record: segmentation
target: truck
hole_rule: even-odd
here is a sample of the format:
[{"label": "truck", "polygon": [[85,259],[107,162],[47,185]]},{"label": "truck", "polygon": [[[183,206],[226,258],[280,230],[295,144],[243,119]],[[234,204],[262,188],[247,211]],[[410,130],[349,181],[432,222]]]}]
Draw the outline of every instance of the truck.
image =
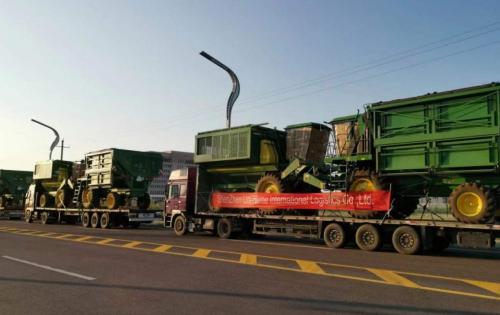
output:
[{"label": "truck", "polygon": [[[442,250],[450,244],[478,248],[495,248],[495,239],[500,236],[499,212],[497,207],[500,183],[500,125],[500,83],[484,85],[396,100],[367,104],[363,113],[331,119],[330,126],[314,123],[287,126],[283,131],[261,125],[248,125],[198,133],[195,140],[195,168],[172,172],[168,186],[164,214],[164,226],[173,228],[177,236],[192,231],[211,231],[226,239],[236,233],[305,237],[323,240],[329,247],[340,248],[352,239],[362,250],[375,250],[388,242],[400,253],[413,254],[426,250]],[[298,194],[316,198],[318,193],[333,196],[344,195],[344,199],[364,193],[375,194],[388,191],[390,200],[385,211],[353,208],[336,210],[312,209],[288,208],[278,203],[275,207],[249,203],[240,206],[236,203],[219,202],[221,196],[229,200],[248,194],[256,194],[256,200],[265,193],[277,198]],[[439,214],[429,207],[429,202],[437,197],[447,197],[450,215]]]},{"label": "truck", "polygon": [[31,222],[36,219],[40,219],[42,224],[65,221],[71,223],[81,222],[84,227],[103,228],[108,228],[114,225],[128,225],[136,227],[141,223],[149,223],[155,219],[155,211],[149,210],[150,200],[147,190],[153,177],[158,175],[161,170],[163,159],[160,153],[152,152],[144,152],[113,148],[87,153],[84,159],[77,162],[57,160],[42,161],[36,163],[33,177],[34,181],[30,186],[26,198],[25,217],[27,222]]},{"label": "truck", "polygon": [[11,170],[0,169],[0,217],[6,217],[10,219],[20,219],[24,213],[24,197],[32,180],[33,173],[29,171]]}]

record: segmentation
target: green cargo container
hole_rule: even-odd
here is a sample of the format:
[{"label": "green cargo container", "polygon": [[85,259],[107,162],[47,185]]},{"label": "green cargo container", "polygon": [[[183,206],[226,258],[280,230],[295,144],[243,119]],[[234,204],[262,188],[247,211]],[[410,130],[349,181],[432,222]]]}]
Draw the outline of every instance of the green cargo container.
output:
[{"label": "green cargo container", "polygon": [[152,152],[144,152],[111,148],[89,153],[85,157],[85,176],[86,188],[82,195],[82,199],[85,207],[95,206],[100,198],[106,198],[106,206],[111,209],[126,204],[129,199],[134,198],[138,198],[138,206],[145,209],[149,207],[149,196],[147,192],[150,183],[153,178],[158,175],[162,168],[163,158],[160,153]]},{"label": "green cargo container", "polygon": [[22,208],[23,201],[24,197],[33,178],[33,172],[27,171],[10,170],[6,170],[0,169],[0,208]]},{"label": "green cargo container", "polygon": [[[420,197],[449,197],[449,204],[456,218],[466,223],[488,222],[500,214],[497,209],[500,180],[499,172],[500,166],[500,83],[490,84],[409,98],[370,104],[364,114],[353,116],[348,119],[336,119],[332,122],[338,143],[349,149],[342,151],[338,146],[333,161],[345,160],[346,177],[346,190],[368,190],[392,188],[395,201],[393,205],[394,212],[403,217],[416,208]],[[345,130],[345,137],[337,135],[340,130]],[[366,141],[367,146],[359,146]]]}]

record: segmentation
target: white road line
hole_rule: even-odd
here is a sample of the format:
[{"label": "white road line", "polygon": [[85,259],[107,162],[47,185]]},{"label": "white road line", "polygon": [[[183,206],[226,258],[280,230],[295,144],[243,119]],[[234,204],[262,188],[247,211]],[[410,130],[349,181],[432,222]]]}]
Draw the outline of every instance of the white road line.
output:
[{"label": "white road line", "polygon": [[52,271],[79,278],[90,281],[97,279],[92,277],[91,277],[71,272],[56,268],[51,267],[49,266],[43,265],[28,261],[16,258],[9,256],[5,256],[4,254],[3,258],[14,261],[22,263],[40,268]]}]

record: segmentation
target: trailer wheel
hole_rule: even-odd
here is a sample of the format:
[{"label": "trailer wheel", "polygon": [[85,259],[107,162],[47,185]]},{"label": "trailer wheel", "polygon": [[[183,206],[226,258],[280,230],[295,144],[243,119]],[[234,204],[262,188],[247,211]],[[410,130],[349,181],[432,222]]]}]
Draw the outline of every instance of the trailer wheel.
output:
[{"label": "trailer wheel", "polygon": [[334,223],[330,223],[325,229],[323,234],[323,238],[326,245],[331,248],[340,248],[344,247],[345,243],[346,243],[347,237],[345,230],[340,224]]},{"label": "trailer wheel", "polygon": [[496,209],[496,201],[493,192],[481,185],[474,183],[464,183],[455,188],[453,192],[451,193],[448,201],[451,208],[453,216],[458,220],[465,223],[485,223],[490,221],[494,216]]},{"label": "trailer wheel", "polygon": [[82,226],[86,228],[88,228],[90,225],[90,214],[88,212],[84,212],[81,217]]},{"label": "trailer wheel", "polygon": [[110,214],[106,212],[105,212],[101,214],[100,219],[100,226],[102,229],[106,229],[110,227]]},{"label": "trailer wheel", "polygon": [[48,224],[49,218],[49,213],[46,211],[45,211],[40,214],[40,219],[42,224]]},{"label": "trailer wheel", "polygon": [[398,253],[407,255],[411,255],[415,254],[420,251],[421,247],[421,238],[419,234],[413,227],[409,226],[400,226],[393,232],[392,239],[393,248],[394,247]]},{"label": "trailer wheel", "polygon": [[90,219],[90,224],[92,228],[96,228],[99,227],[100,216],[99,213],[95,212],[91,214],[92,215]]},{"label": "trailer wheel", "polygon": [[182,236],[186,234],[187,232],[187,226],[186,219],[183,215],[179,215],[175,217],[174,222],[174,226],[173,224],[175,234],[178,236]]},{"label": "trailer wheel", "polygon": [[355,241],[358,247],[363,250],[370,251],[374,251],[380,248],[382,244],[382,240],[381,235],[378,229],[374,225],[370,224],[362,224],[356,231],[355,237]]},{"label": "trailer wheel", "polygon": [[232,223],[229,219],[225,218],[223,218],[218,221],[217,226],[217,235],[222,239],[229,239],[231,236],[233,231],[233,227]]},{"label": "trailer wheel", "polygon": [[30,210],[26,210],[25,213],[25,222],[28,223],[32,223],[33,221],[32,214]]}]

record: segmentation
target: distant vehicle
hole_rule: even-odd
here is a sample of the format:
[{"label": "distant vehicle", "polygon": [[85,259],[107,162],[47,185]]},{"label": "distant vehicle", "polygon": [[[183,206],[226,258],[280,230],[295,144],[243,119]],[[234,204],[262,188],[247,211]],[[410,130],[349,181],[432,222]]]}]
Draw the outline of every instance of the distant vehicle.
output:
[{"label": "distant vehicle", "polygon": [[25,216],[27,223],[39,218],[43,224],[56,221],[76,222],[80,220],[84,227],[95,227],[107,228],[113,225],[126,225],[137,226],[142,222],[152,222],[155,216],[154,211],[149,209],[150,200],[147,190],[153,177],[158,175],[161,169],[163,159],[161,154],[152,152],[143,152],[119,149],[107,149],[86,154],[85,160],[78,162],[55,160],[38,162],[35,166],[34,180],[26,196]]},{"label": "distant vehicle", "polygon": [[24,197],[32,180],[33,173],[29,171],[9,170],[0,169],[0,217],[6,217],[12,219],[20,219],[24,213]]}]

